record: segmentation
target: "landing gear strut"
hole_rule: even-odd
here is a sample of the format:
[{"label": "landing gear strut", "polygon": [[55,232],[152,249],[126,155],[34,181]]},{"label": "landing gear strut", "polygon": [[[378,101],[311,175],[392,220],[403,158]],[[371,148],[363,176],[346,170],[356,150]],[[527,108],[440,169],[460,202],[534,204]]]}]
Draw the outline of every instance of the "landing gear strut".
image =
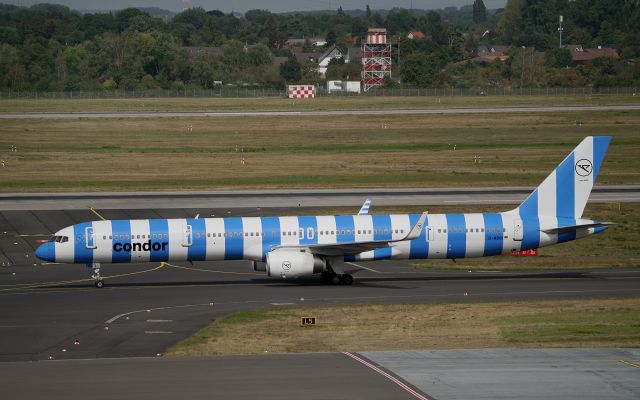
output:
[{"label": "landing gear strut", "polygon": [[87,267],[92,269],[93,272],[92,277],[95,281],[95,285],[98,289],[104,287],[104,281],[103,281],[101,276],[100,275],[100,263],[90,263],[92,264],[87,264]]}]

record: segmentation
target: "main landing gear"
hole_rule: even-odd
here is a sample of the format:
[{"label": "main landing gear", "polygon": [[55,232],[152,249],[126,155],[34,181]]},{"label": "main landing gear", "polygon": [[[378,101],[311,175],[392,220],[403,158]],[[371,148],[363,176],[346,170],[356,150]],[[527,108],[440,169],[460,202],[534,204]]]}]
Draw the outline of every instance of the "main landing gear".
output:
[{"label": "main landing gear", "polygon": [[104,281],[103,281],[101,276],[100,275],[100,263],[90,263],[92,264],[87,264],[87,267],[92,269],[93,272],[92,277],[93,278],[95,282],[95,287],[100,288],[104,287]]},{"label": "main landing gear", "polygon": [[343,284],[344,285],[352,285],[354,281],[353,275],[348,274],[344,274],[340,275],[333,272],[326,271],[321,273],[321,281],[324,283],[329,283],[335,285]]}]

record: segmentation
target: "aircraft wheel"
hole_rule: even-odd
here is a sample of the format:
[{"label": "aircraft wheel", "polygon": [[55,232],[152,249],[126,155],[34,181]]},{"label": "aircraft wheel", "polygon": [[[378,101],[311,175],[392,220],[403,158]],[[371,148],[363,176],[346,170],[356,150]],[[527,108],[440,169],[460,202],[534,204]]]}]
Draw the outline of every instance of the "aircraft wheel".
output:
[{"label": "aircraft wheel", "polygon": [[334,274],[331,279],[331,283],[335,285],[337,285],[341,283],[341,279],[339,275],[335,274]]},{"label": "aircraft wheel", "polygon": [[322,272],[320,276],[321,282],[326,283],[330,283],[332,280],[332,274],[329,272],[325,272]]},{"label": "aircraft wheel", "polygon": [[352,285],[354,281],[354,278],[349,274],[343,274],[341,278],[341,282],[345,285]]},{"label": "aircraft wheel", "polygon": [[102,288],[104,287],[104,283],[103,280],[98,280],[95,282],[95,286],[98,288]]}]

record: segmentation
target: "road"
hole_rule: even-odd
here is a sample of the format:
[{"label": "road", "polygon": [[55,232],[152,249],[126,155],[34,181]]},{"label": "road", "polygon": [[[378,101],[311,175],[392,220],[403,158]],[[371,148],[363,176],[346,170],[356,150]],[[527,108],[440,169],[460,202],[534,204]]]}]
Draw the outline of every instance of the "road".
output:
[{"label": "road", "polygon": [[[88,193],[8,193],[0,194],[0,210],[70,210],[91,207],[101,210],[171,208],[269,208],[295,209],[301,207],[350,207],[359,208],[367,197],[373,198],[373,210],[376,206],[439,205],[481,205],[518,204],[535,188],[521,187],[481,187],[477,188],[407,188],[385,189],[380,188],[362,189],[333,189],[198,191],[164,192],[110,192]],[[590,202],[640,202],[640,185],[627,186],[598,186],[594,188],[590,197]]]},{"label": "road", "polygon": [[251,117],[262,116],[292,117],[309,116],[372,115],[415,115],[442,114],[488,114],[519,113],[541,113],[587,111],[621,111],[640,110],[640,105],[599,105],[595,106],[553,106],[531,107],[496,107],[444,108],[388,109],[335,110],[269,111],[224,111],[190,112],[68,112],[38,112],[0,113],[0,119],[48,119],[103,118],[168,118],[231,117]]}]

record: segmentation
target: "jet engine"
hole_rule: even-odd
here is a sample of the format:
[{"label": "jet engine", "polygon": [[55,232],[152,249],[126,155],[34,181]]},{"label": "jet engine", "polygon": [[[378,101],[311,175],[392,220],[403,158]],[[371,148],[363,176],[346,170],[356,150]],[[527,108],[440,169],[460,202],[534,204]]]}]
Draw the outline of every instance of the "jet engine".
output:
[{"label": "jet engine", "polygon": [[322,272],[325,268],[326,264],[324,260],[314,255],[306,249],[292,248],[283,248],[274,250],[268,253],[266,259],[266,269],[267,275],[271,277],[292,278],[304,276],[309,276],[313,274]]}]

